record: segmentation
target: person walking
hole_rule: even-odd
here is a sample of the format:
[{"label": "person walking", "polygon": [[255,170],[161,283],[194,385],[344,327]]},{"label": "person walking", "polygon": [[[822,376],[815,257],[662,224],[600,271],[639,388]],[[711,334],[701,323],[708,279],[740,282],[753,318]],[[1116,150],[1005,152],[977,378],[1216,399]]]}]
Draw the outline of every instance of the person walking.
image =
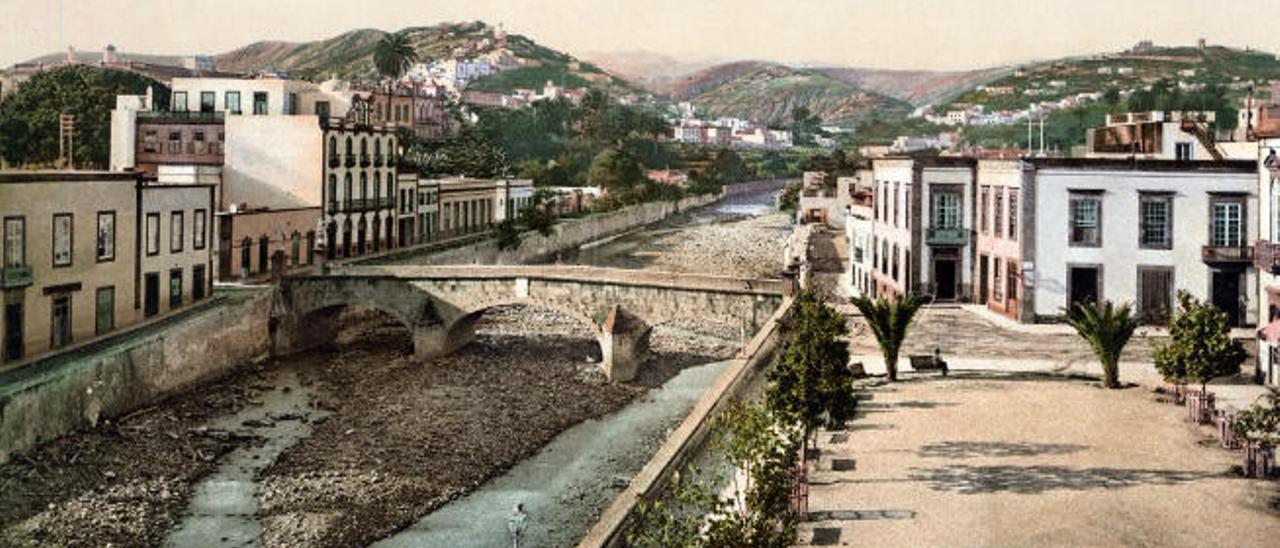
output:
[{"label": "person walking", "polygon": [[526,528],[526,523],[528,517],[524,509],[523,503],[517,503],[511,515],[508,517],[507,524],[508,531],[512,541],[512,548],[519,548]]}]

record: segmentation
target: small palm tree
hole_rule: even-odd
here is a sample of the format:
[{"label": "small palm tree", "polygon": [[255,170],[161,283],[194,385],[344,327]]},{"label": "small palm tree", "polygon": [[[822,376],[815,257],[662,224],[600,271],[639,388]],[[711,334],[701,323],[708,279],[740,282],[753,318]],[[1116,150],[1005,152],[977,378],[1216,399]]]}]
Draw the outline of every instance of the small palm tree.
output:
[{"label": "small palm tree", "polygon": [[1103,383],[1106,388],[1112,389],[1119,388],[1118,373],[1118,365],[1122,351],[1141,322],[1134,316],[1131,304],[1116,305],[1109,301],[1101,303],[1088,302],[1075,304],[1065,310],[1067,322],[1086,340],[1100,361],[1103,369]]},{"label": "small palm tree", "polygon": [[896,301],[880,298],[873,300],[865,296],[859,296],[852,299],[852,303],[859,309],[876,338],[882,352],[889,381],[897,381],[897,361],[909,327],[916,313],[923,304],[923,299],[914,295],[909,295]]},{"label": "small palm tree", "polygon": [[402,32],[385,35],[374,48],[374,65],[381,76],[394,82],[404,75],[418,58],[407,34]]}]

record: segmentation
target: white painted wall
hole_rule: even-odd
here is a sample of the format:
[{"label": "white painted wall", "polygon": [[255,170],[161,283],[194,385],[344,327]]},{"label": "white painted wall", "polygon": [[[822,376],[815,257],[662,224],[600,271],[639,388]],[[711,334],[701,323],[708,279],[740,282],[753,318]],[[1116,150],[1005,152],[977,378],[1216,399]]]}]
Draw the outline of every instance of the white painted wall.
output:
[{"label": "white painted wall", "polygon": [[[1034,279],[1035,312],[1037,316],[1057,316],[1067,303],[1067,263],[1103,263],[1102,298],[1116,302],[1137,300],[1137,266],[1174,266],[1174,289],[1188,291],[1200,299],[1210,299],[1210,267],[1201,260],[1201,247],[1210,242],[1209,191],[1248,193],[1245,242],[1253,242],[1257,237],[1258,202],[1256,176],[1250,173],[1216,173],[1205,170],[1150,172],[1119,170],[1044,168],[1036,173],[1036,241]],[[1173,245],[1171,250],[1141,249],[1139,245],[1139,191],[1174,191],[1173,220]],[[1069,226],[1068,199],[1070,189],[1102,189],[1102,246],[1097,248],[1069,247]],[[1257,273],[1250,269],[1244,285],[1246,295],[1254,295]],[[1250,298],[1243,317],[1256,318],[1256,300]]]},{"label": "white painted wall", "polygon": [[[972,190],[972,171],[966,167],[925,167],[922,172],[923,200],[921,204],[922,238],[927,238],[928,230],[933,226],[931,216],[934,185],[945,185],[949,187],[960,186],[962,191],[960,218],[963,228],[970,231],[975,228],[973,215],[975,200]],[[972,263],[971,251],[972,239],[968,244],[959,248],[960,263],[959,283],[963,286],[972,287],[972,278],[974,267]],[[922,282],[927,285],[933,283],[933,270],[932,266],[934,251],[933,246],[923,243],[919,265]],[[958,295],[964,290],[959,287],[956,290]]]},{"label": "white painted wall", "polygon": [[321,129],[317,118],[309,115],[293,116],[229,116],[226,120],[222,203],[219,209],[224,210],[232,203],[242,203],[252,207],[291,208],[320,206],[322,197],[322,169],[325,161]]},{"label": "white painted wall", "polygon": [[[878,159],[873,162],[875,188],[874,203],[883,203],[881,211],[889,211],[886,221],[874,221],[873,235],[880,242],[875,247],[873,255],[877,260],[872,264],[877,264],[883,252],[883,242],[889,242],[888,262],[893,260],[892,250],[895,243],[899,249],[898,263],[899,277],[904,283],[888,282],[897,292],[905,292],[905,286],[909,284],[908,276],[907,251],[911,249],[910,212],[909,189],[913,179],[913,161],[909,159]],[[881,280],[888,281],[892,276],[893,271],[891,267],[887,273],[879,276]],[[891,196],[896,194],[896,212],[893,206],[895,201]]]}]

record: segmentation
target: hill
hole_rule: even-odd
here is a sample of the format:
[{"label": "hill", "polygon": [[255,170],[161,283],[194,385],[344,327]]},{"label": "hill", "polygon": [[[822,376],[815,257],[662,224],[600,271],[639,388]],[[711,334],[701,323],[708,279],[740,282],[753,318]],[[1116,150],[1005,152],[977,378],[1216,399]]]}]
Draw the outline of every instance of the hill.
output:
[{"label": "hill", "polygon": [[789,124],[792,109],[803,106],[829,124],[852,125],[874,113],[883,116],[902,116],[912,109],[907,102],[863,89],[831,77],[818,70],[794,68],[776,64],[749,61],[716,66],[688,76],[673,89],[673,99],[692,101],[707,117],[732,116],[774,126]]},{"label": "hill", "polygon": [[1273,54],[1215,46],[1205,48],[1148,46],[1123,52],[1076,58],[1069,58],[1027,64],[986,83],[986,88],[975,87],[953,97],[941,110],[959,105],[983,105],[987,111],[1020,110],[1034,103],[1058,100],[1083,93],[1104,93],[1109,90],[1124,91],[1144,88],[1162,80],[1171,82],[1185,92],[1217,86],[1225,88],[1232,97],[1242,96],[1251,83],[1280,80],[1280,60]]},{"label": "hill", "polygon": [[902,100],[918,106],[944,101],[954,95],[1012,72],[1010,68],[995,68],[966,71],[922,71],[832,67],[822,67],[817,70],[831,77],[852,85]]}]

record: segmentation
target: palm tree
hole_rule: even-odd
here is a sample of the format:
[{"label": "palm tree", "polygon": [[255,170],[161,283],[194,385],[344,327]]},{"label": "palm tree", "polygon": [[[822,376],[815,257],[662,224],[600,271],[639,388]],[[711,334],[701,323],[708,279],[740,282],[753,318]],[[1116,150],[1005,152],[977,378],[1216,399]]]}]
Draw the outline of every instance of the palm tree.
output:
[{"label": "palm tree", "polygon": [[404,75],[418,58],[417,54],[409,40],[408,34],[402,31],[384,36],[376,45],[374,51],[374,65],[381,76],[394,82]]},{"label": "palm tree", "polygon": [[882,352],[889,381],[897,381],[897,361],[909,327],[916,313],[923,304],[923,300],[915,295],[908,295],[896,301],[880,298],[873,300],[865,296],[859,296],[852,299],[852,303],[857,307],[875,336]]},{"label": "palm tree", "polygon": [[1067,322],[1087,341],[1102,365],[1105,387],[1111,389],[1119,388],[1118,373],[1118,365],[1121,354],[1140,322],[1134,315],[1130,304],[1116,305],[1109,301],[1101,303],[1088,302],[1075,304],[1065,310]]}]

